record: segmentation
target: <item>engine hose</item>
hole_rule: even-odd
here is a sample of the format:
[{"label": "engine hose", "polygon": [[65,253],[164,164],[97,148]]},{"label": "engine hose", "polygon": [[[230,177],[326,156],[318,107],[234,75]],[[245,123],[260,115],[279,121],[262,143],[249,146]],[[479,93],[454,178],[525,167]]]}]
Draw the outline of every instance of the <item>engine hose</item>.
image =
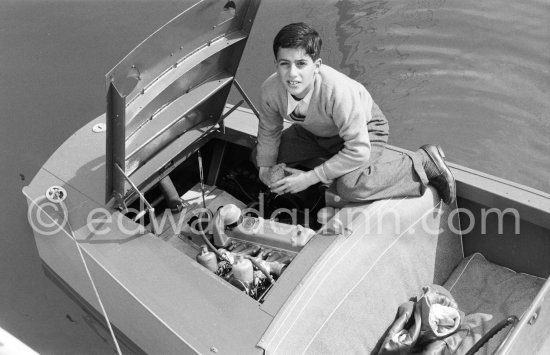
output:
[{"label": "engine hose", "polygon": [[221,259],[229,262],[226,257],[219,252],[209,240],[206,236],[206,233],[202,232],[201,231],[200,235],[205,243],[211,251],[212,251]]},{"label": "engine hose", "polygon": [[315,210],[315,209],[321,200],[322,200],[323,196],[321,195],[320,195],[316,202],[314,204],[312,208],[311,209],[311,210]]},{"label": "engine hose", "polygon": [[246,209],[252,209],[256,207],[259,207],[259,202],[257,201],[254,201],[250,202],[250,203],[246,205]]},{"label": "engine hose", "polygon": [[[200,228],[200,233],[199,233],[204,242],[210,250],[216,254],[221,260],[224,260],[229,262],[225,256],[220,253],[217,249],[210,241],[206,235],[206,234],[202,226]],[[209,212],[202,212],[207,214],[209,223],[212,221],[212,216],[211,218],[212,212],[208,209],[205,210]]]},{"label": "engine hose", "polygon": [[246,255],[247,256],[243,256],[248,259],[267,277],[269,281],[273,284],[275,281],[271,276],[264,266],[259,263],[256,259],[256,258]]}]

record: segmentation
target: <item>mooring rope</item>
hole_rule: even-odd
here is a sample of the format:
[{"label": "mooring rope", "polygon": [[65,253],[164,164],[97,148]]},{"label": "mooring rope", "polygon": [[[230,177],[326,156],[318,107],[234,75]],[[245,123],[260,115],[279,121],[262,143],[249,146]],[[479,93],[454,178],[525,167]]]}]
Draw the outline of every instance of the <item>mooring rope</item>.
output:
[{"label": "mooring rope", "polygon": [[118,355],[122,355],[120,348],[113,329],[106,311],[94,281],[92,277],[85,259],[83,255],[82,250],[75,236],[74,231],[71,224],[69,220],[69,216],[67,214],[67,223],[71,235],[70,236],[74,241],[76,246],[79,253],[80,258],[83,264],[86,271],[87,276],[91,284],[96,297],[99,303],[102,312],[107,324],[109,330],[116,348]]}]

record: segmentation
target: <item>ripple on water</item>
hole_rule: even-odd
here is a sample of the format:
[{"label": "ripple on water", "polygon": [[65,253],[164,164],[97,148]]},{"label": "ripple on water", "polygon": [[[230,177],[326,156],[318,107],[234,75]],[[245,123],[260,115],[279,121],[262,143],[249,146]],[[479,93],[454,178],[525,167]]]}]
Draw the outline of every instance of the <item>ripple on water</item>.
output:
[{"label": "ripple on water", "polygon": [[550,193],[550,165],[545,157],[550,150],[549,90],[550,86],[550,40],[550,25],[547,18],[550,13],[550,4],[543,1],[510,2],[502,0],[452,2],[441,0],[364,1],[345,0],[336,2],[339,18],[336,28],[339,50],[342,54],[339,68],[366,85],[368,89],[392,122],[391,143],[413,149],[426,142],[436,141],[444,142],[447,154],[452,161],[543,190]]}]

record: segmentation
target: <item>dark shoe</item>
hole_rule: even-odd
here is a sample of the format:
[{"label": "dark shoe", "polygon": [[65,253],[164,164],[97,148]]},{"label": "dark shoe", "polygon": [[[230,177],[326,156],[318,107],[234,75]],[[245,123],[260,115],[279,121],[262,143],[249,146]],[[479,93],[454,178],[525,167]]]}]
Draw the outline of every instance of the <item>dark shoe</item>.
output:
[{"label": "dark shoe", "polygon": [[[435,166],[435,169],[425,169],[430,183],[437,189],[441,197],[446,204],[452,204],[456,199],[456,188],[455,179],[444,160],[445,156],[440,146],[431,144],[420,147],[421,150],[425,151]],[[433,173],[434,170],[437,173]],[[432,173],[428,172],[432,171]]]}]

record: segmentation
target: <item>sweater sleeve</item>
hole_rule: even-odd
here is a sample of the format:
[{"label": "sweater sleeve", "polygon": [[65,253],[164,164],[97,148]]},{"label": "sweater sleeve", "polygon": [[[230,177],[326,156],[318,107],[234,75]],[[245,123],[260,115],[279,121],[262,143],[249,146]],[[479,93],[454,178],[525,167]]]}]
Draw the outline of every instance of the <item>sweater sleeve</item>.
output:
[{"label": "sweater sleeve", "polygon": [[267,80],[262,87],[260,109],[259,107],[260,115],[257,140],[257,154],[256,158],[258,167],[269,167],[276,164],[283,126],[283,118],[276,108],[276,93],[272,92],[273,87],[270,86]]},{"label": "sweater sleeve", "polygon": [[331,116],[339,131],[339,135],[344,141],[344,146],[340,151],[328,160],[314,169],[321,181],[325,182],[337,178],[358,168],[364,165],[369,161],[371,146],[367,125],[371,118],[371,112],[373,104],[373,100],[367,90],[360,83],[354,82],[349,85],[345,85],[335,86],[327,96],[326,110]]}]

